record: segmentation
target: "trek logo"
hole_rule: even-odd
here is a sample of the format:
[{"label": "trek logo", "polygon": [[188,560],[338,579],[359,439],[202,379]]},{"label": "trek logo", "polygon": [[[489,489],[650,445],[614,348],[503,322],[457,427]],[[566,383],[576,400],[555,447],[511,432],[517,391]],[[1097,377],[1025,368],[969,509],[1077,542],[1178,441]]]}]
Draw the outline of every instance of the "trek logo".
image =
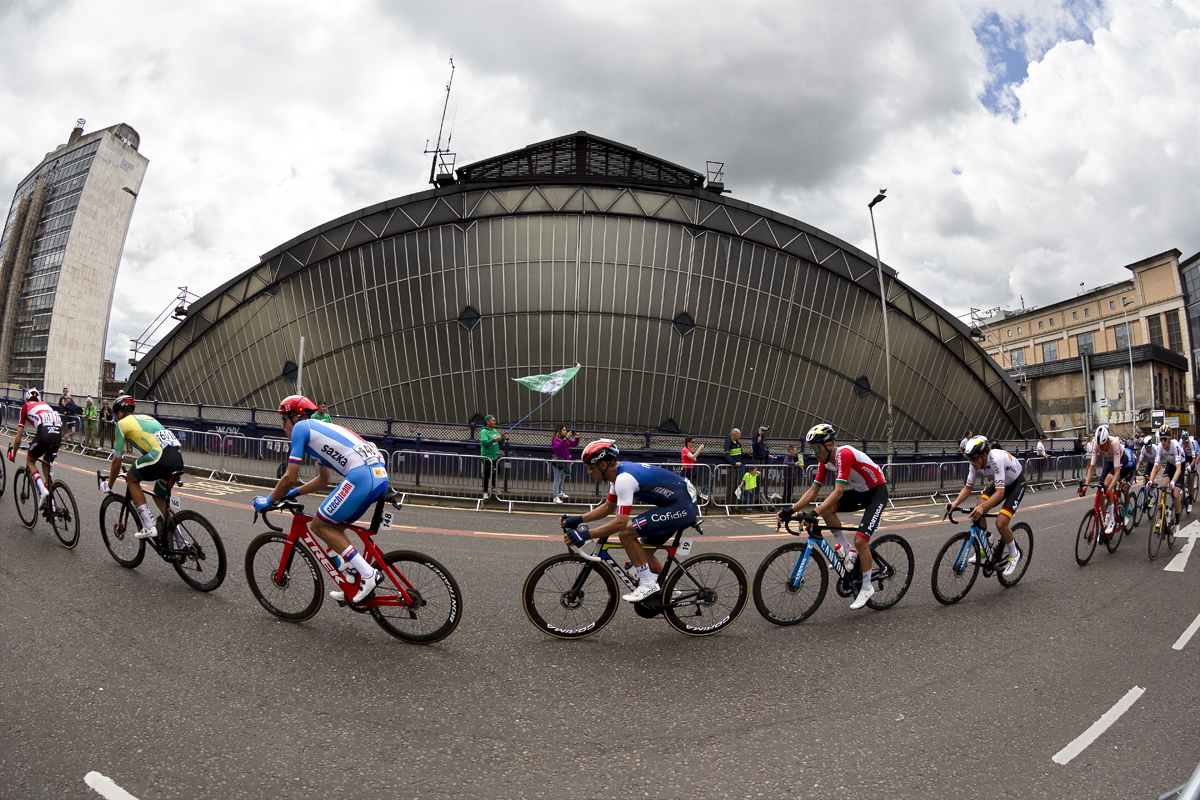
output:
[{"label": "trek logo", "polygon": [[688,512],[684,510],[678,510],[674,512],[659,514],[653,512],[650,516],[650,520],[654,522],[664,522],[679,519],[688,516]]},{"label": "trek logo", "polygon": [[323,507],[324,513],[331,516],[340,506],[353,492],[356,487],[347,481],[342,483],[338,490],[328,498]]},{"label": "trek logo", "polygon": [[348,460],[346,456],[334,448],[328,445],[323,445],[321,451],[333,461],[339,464],[344,468],[348,465]]}]

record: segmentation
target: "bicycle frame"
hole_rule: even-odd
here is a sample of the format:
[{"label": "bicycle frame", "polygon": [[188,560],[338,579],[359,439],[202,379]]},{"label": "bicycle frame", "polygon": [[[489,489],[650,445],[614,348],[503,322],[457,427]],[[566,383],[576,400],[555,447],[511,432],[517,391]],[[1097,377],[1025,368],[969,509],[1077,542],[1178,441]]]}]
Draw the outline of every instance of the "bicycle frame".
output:
[{"label": "bicycle frame", "polygon": [[847,570],[831,544],[815,529],[809,533],[805,550],[797,560],[790,577],[790,585],[794,587],[798,586],[802,579],[806,567],[814,549],[819,549],[840,580],[845,580],[848,576]]},{"label": "bicycle frame", "polygon": [[[595,555],[572,545],[568,546],[570,550],[581,558],[595,565],[604,565],[629,592],[635,591],[639,585],[629,575],[623,567],[619,566],[609,553],[613,550],[624,550],[624,545],[619,542],[610,544],[605,537],[596,541],[597,546]],[[643,549],[653,553],[662,550],[666,551],[667,558],[659,573],[660,580],[665,579],[673,567],[677,567],[687,574],[678,556],[682,550],[682,557],[687,558],[690,554],[694,540],[681,538],[683,531],[678,531],[675,536],[675,542],[670,545],[659,545],[652,548],[643,545]],[[579,591],[587,577],[587,572],[581,572],[572,591]],[[674,606],[687,605],[683,597],[679,600],[668,603]]]}]

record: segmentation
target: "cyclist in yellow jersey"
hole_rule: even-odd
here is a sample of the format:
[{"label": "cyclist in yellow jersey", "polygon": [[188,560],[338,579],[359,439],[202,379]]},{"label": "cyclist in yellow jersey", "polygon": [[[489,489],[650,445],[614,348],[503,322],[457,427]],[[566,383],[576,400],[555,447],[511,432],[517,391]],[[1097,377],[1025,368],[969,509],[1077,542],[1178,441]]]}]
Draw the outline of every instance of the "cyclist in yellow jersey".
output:
[{"label": "cyclist in yellow jersey", "polygon": [[101,491],[107,494],[118,476],[123,460],[124,443],[127,441],[142,454],[127,471],[126,480],[130,495],[144,526],[134,535],[138,538],[147,538],[156,534],[156,521],[149,513],[141,483],[144,479],[156,481],[152,494],[161,513],[165,514],[166,481],[169,476],[184,469],[179,443],[174,434],[149,415],[134,415],[135,400],[121,393],[114,402],[112,408],[117,423],[109,479],[101,484]]}]

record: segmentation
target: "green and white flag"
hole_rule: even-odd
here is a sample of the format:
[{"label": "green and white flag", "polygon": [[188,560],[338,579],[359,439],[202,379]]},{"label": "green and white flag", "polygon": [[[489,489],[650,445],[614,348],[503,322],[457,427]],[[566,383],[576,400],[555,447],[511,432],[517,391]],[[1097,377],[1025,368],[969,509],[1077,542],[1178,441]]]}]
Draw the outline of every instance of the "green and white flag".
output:
[{"label": "green and white flag", "polygon": [[537,375],[517,378],[513,380],[535,391],[552,395],[556,394],[560,390],[570,381],[581,368],[578,362],[574,366],[546,375]]}]

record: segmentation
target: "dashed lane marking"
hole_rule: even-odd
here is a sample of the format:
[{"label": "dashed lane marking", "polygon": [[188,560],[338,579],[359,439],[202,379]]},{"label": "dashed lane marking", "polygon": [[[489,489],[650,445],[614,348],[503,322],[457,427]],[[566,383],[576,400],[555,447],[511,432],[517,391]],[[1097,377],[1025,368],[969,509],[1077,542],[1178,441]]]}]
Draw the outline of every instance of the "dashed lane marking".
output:
[{"label": "dashed lane marking", "polygon": [[1052,760],[1061,765],[1067,764],[1095,741],[1110,727],[1141,697],[1146,690],[1135,685],[1111,708],[1106,712],[1082,734],[1053,756]]},{"label": "dashed lane marking", "polygon": [[1184,572],[1188,561],[1195,545],[1196,539],[1200,537],[1200,521],[1194,521],[1176,535],[1180,538],[1188,538],[1188,542],[1174,558],[1164,567],[1164,571]]},{"label": "dashed lane marking", "polygon": [[86,773],[84,781],[87,785],[107,800],[138,800],[135,796],[126,791],[106,776],[96,771]]},{"label": "dashed lane marking", "polygon": [[1189,627],[1183,633],[1179,638],[1171,647],[1176,650],[1182,650],[1188,643],[1192,637],[1200,628],[1200,614],[1198,614]]}]

